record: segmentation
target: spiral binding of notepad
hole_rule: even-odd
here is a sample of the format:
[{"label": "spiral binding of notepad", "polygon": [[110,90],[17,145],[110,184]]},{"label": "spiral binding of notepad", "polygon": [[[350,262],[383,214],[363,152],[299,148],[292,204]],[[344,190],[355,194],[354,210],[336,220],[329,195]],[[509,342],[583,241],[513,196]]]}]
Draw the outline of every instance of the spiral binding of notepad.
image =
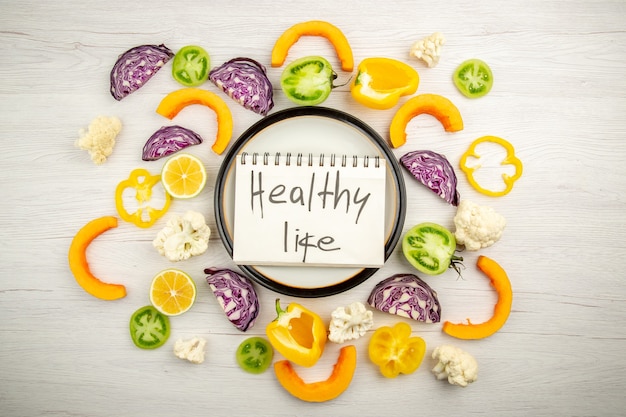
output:
[{"label": "spiral binding of notepad", "polygon": [[[336,166],[346,167],[350,166],[355,167],[359,166],[359,159],[361,159],[363,167],[368,168],[370,165],[370,160],[373,160],[372,166],[376,168],[380,168],[380,156],[364,156],[360,157],[356,155],[350,156],[344,154],[342,155],[331,154],[327,156],[324,154],[315,155],[312,153],[305,154],[301,153],[294,155],[291,153],[286,153],[284,157],[284,165],[288,166],[292,165],[301,166],[312,166],[314,165],[335,167]],[[267,152],[262,155],[256,152],[251,154],[244,152],[241,155],[241,164],[244,165],[247,163],[248,156],[250,156],[250,163],[253,165],[261,164],[266,165],[280,165],[282,157],[281,153],[271,154]],[[328,161],[328,165],[325,165],[326,158]],[[350,158],[352,161],[350,164]]]}]

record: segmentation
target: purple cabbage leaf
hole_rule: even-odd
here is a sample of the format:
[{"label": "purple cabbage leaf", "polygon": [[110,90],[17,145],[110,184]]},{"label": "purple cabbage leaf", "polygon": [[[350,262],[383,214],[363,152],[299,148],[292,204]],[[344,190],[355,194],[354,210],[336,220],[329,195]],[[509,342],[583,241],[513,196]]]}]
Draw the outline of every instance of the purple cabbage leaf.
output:
[{"label": "purple cabbage leaf", "polygon": [[162,127],[152,134],[143,147],[142,158],[145,161],[154,161],[177,152],[187,147],[200,144],[204,141],[199,134],[189,129],[176,125]]},{"label": "purple cabbage leaf", "polygon": [[212,291],[227,317],[235,327],[244,332],[253,326],[259,313],[259,303],[257,294],[252,284],[248,279],[234,271],[227,269],[208,268],[203,271],[208,275],[206,279]]}]

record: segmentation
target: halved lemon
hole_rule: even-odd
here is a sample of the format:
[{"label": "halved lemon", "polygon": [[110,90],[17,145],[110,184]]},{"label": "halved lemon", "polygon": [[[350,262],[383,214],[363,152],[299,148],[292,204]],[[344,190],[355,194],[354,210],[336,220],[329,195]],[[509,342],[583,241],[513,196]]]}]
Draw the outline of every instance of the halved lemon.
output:
[{"label": "halved lemon", "polygon": [[191,277],[186,273],[180,270],[174,269],[167,269],[158,273],[153,279],[150,289],[150,300],[153,306],[160,312],[166,315],[171,316],[179,315],[189,310],[195,301],[196,295],[196,288],[195,283]]},{"label": "halved lemon", "polygon": [[191,198],[197,196],[205,186],[207,177],[206,170],[201,160],[193,155],[185,153],[180,153],[169,158],[165,163],[162,170],[161,177],[162,183],[166,191],[174,198]]}]

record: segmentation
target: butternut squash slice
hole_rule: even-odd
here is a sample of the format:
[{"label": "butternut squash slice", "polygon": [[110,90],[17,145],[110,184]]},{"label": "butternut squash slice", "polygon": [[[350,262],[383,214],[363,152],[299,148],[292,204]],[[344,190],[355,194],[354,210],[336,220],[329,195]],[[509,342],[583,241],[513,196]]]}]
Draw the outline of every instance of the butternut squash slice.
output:
[{"label": "butternut squash slice", "polygon": [[320,36],[325,38],[331,42],[341,63],[341,67],[343,71],[351,72],[354,67],[354,60],[351,47],[346,37],[340,29],[334,25],[328,22],[316,20],[309,21],[298,23],[287,29],[276,41],[272,51],[271,62],[271,67],[279,67],[283,65],[288,54],[290,47],[299,40],[301,36]]},{"label": "butternut squash slice", "polygon": [[126,296],[126,289],[123,285],[103,282],[91,273],[86,255],[87,248],[93,240],[109,229],[117,227],[117,218],[112,216],[105,216],[93,220],[88,223],[79,230],[73,239],[70,246],[68,257],[70,269],[79,285],[87,292],[95,297],[106,300],[115,300]]},{"label": "butternut squash slice", "polygon": [[291,363],[287,360],[278,361],[274,365],[275,373],[280,384],[292,395],[304,401],[311,402],[323,402],[331,400],[337,397],[345,391],[351,383],[356,367],[357,353],[354,345],[348,345],[340,349],[340,353],[337,361],[330,376],[327,380],[310,383],[304,382],[294,369]]},{"label": "butternut squash slice", "polygon": [[216,113],[217,119],[217,133],[215,142],[212,146],[212,150],[218,154],[223,153],[231,140],[233,129],[233,121],[232,114],[227,104],[217,95],[209,91],[198,88],[183,88],[172,92],[163,98],[156,110],[157,113],[171,120],[183,109],[189,105],[200,104],[209,107]]}]

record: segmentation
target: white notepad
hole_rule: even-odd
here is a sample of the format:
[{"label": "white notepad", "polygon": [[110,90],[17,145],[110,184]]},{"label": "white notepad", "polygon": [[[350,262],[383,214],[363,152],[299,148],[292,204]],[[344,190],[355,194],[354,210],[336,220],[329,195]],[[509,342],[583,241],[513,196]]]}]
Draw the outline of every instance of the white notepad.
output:
[{"label": "white notepad", "polygon": [[385,231],[385,197],[386,167],[385,160],[379,157],[335,155],[249,154],[244,153],[237,156],[235,170],[235,195],[233,257],[235,263],[243,265],[264,265],[378,267],[384,265]]}]

